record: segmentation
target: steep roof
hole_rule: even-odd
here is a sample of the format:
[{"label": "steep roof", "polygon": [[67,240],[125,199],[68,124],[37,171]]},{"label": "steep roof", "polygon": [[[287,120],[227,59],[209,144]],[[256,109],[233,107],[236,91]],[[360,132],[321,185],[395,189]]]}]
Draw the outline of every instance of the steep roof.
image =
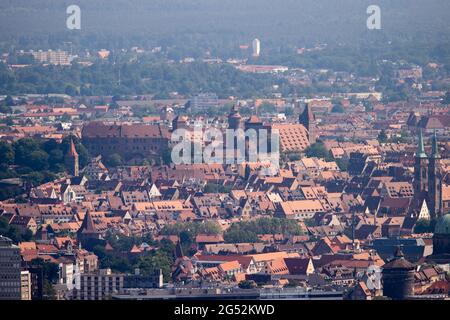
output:
[{"label": "steep roof", "polygon": [[306,104],[304,109],[302,113],[299,117],[299,122],[304,125],[308,126],[309,124],[315,120],[315,117],[312,111],[312,108],[310,104]]},{"label": "steep roof", "polygon": [[88,211],[85,216],[84,218],[81,226],[79,232],[84,233],[98,233],[98,231],[95,226],[91,213]]},{"label": "steep roof", "polygon": [[68,155],[72,157],[78,157],[78,152],[77,154],[76,148],[72,139],[71,140],[70,146],[69,150]]},{"label": "steep roof", "polygon": [[418,149],[416,155],[416,157],[423,158],[427,158],[427,156],[425,152],[423,136],[422,131],[422,129],[420,129],[419,132],[419,138]]}]

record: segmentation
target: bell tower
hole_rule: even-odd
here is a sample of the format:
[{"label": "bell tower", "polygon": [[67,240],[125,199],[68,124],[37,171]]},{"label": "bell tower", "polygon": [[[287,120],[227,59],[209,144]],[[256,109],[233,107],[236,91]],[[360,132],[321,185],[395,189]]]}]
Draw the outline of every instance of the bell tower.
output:
[{"label": "bell tower", "polygon": [[437,138],[436,132],[435,130],[432,140],[432,153],[429,158],[428,167],[428,183],[429,209],[431,217],[435,218],[439,216],[442,212],[441,204],[442,204],[441,198],[442,196],[441,184],[440,169],[440,157]]},{"label": "bell tower", "polygon": [[79,174],[79,157],[72,139],[71,140],[69,150],[67,154],[66,153],[65,163],[69,173],[73,176],[77,177]]},{"label": "bell tower", "polygon": [[306,104],[303,112],[300,114],[299,119],[299,123],[301,124],[307,129],[308,133],[308,137],[310,144],[311,144],[315,143],[317,138],[316,133],[316,122],[315,115],[313,114],[311,106],[308,104]]},{"label": "bell tower", "polygon": [[418,149],[415,155],[414,176],[414,181],[413,185],[414,189],[414,197],[416,205],[415,208],[419,209],[423,201],[427,197],[428,185],[428,158],[425,153],[423,137],[421,129],[419,132],[419,138]]}]

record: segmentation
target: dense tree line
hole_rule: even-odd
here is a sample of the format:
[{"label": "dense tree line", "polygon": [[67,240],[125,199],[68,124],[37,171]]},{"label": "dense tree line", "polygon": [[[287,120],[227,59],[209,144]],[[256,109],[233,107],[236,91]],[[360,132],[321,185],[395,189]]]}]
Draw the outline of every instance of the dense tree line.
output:
[{"label": "dense tree line", "polygon": [[[71,138],[74,142],[79,156],[80,167],[85,166],[90,158],[87,149],[83,146],[78,138],[72,136],[66,138],[60,143],[53,139],[43,140],[32,138],[24,138],[12,143],[4,141],[0,141],[0,157],[2,160],[0,163],[0,179],[16,178],[20,178],[26,182],[29,186],[35,186],[55,179],[59,173],[66,171],[65,160],[65,156],[69,148]],[[15,195],[9,188],[0,189],[0,199],[8,198]]]},{"label": "dense tree line", "polygon": [[216,222],[210,221],[204,222],[179,222],[171,225],[167,225],[161,230],[161,234],[166,235],[176,235],[180,236],[183,232],[187,232],[191,238],[195,238],[199,234],[217,235],[221,232],[221,228]]},{"label": "dense tree line", "polygon": [[5,217],[0,217],[0,235],[2,235],[9,238],[15,243],[23,242],[26,241],[30,241],[33,237],[33,236],[32,232],[28,229],[24,231],[17,226],[13,225],[9,225],[8,221]]},{"label": "dense tree line", "polygon": [[295,220],[276,218],[261,218],[253,221],[243,221],[234,223],[228,228],[224,234],[224,240],[228,243],[256,242],[260,242],[258,235],[267,234],[282,234],[299,235],[303,234],[303,231]]},{"label": "dense tree line", "polygon": [[[128,237],[111,232],[106,235],[106,242],[115,249],[111,251],[106,250],[104,246],[100,245],[94,246],[93,251],[99,258],[100,268],[111,268],[114,272],[130,273],[134,273],[135,268],[139,268],[141,273],[145,275],[150,274],[155,270],[162,269],[163,274],[165,281],[169,280],[171,270],[169,270],[175,259],[175,246],[171,241],[164,239],[160,242],[153,241],[150,236],[138,237]],[[134,245],[140,245],[144,242],[158,249],[148,251],[144,254],[137,256],[132,256],[128,254]]]},{"label": "dense tree line", "polygon": [[163,61],[157,62],[142,61],[130,63],[115,64],[107,62],[103,63],[96,63],[89,67],[84,67],[74,63],[71,67],[31,65],[30,67],[13,70],[8,69],[4,64],[0,64],[0,94],[38,93],[42,94],[53,93],[65,93],[72,96],[83,95],[116,95],[155,94],[157,98],[168,98],[170,92],[177,92],[184,95],[190,95],[202,92],[216,92],[221,99],[233,96],[249,98],[270,93],[273,85],[287,86],[287,81],[268,75],[247,74],[241,72],[229,65],[212,65],[204,63],[172,64]]}]

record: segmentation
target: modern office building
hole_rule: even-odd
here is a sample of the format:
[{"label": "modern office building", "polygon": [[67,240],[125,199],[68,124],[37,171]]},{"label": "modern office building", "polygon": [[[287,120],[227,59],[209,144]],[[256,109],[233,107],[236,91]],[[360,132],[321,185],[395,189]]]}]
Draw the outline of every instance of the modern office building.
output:
[{"label": "modern office building", "polygon": [[22,283],[21,266],[21,258],[19,246],[14,245],[11,239],[0,235],[0,300],[21,300],[22,297],[21,292]]},{"label": "modern office building", "polygon": [[201,110],[205,110],[213,108],[218,108],[219,104],[219,102],[217,94],[213,93],[200,93],[202,94],[195,95],[191,97],[190,102],[191,109],[197,111]]},{"label": "modern office building", "polygon": [[98,271],[99,272],[80,274],[80,285],[79,289],[74,289],[74,299],[79,300],[103,300],[111,298],[115,294],[119,294],[123,290],[124,284],[124,275],[120,274],[112,273],[110,269],[102,269]]}]

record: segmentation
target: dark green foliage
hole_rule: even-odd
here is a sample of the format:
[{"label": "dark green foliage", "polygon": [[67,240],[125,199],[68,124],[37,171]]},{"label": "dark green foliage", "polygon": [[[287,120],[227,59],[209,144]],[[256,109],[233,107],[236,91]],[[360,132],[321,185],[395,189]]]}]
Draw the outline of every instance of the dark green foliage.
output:
[{"label": "dark green foliage", "polygon": [[429,220],[421,219],[417,221],[414,227],[414,233],[418,234],[425,233],[433,233],[435,228],[436,222],[435,220]]},{"label": "dark green foliage", "polygon": [[123,161],[121,156],[119,154],[115,153],[110,155],[109,154],[106,158],[105,156],[105,165],[109,167],[116,167],[122,165]]},{"label": "dark green foliage", "polygon": [[13,225],[9,225],[7,219],[3,217],[0,217],[0,234],[9,238],[15,243],[17,243],[25,241],[30,241],[33,237],[33,235],[31,231],[27,229],[26,231],[22,231],[19,227]]},{"label": "dark green foliage", "polygon": [[[179,64],[168,64],[164,61],[154,62],[144,60],[132,63],[128,62],[118,65],[107,63],[97,63],[89,67],[84,67],[74,64],[69,67],[50,66],[46,67],[37,65],[19,69],[13,71],[0,64],[0,78],[5,80],[0,82],[0,93],[16,94],[23,93],[66,93],[67,89],[60,83],[68,83],[71,87],[80,88],[80,95],[109,95],[118,94],[122,95],[141,94],[158,94],[175,91],[185,95],[190,95],[200,92],[216,92],[221,99],[233,96],[248,98],[270,92],[272,85],[287,85],[286,80],[277,79],[271,75],[245,74],[229,65],[211,65],[203,63]],[[151,109],[136,110],[137,116],[142,116],[157,113]],[[117,80],[117,75],[119,67],[121,71],[121,81],[119,86]],[[167,96],[155,96],[155,98],[167,98]],[[69,93],[76,94],[71,89]]]},{"label": "dark green foliage", "polygon": [[301,235],[303,232],[296,221],[287,219],[273,218],[261,218],[253,221],[245,221],[234,223],[228,228],[224,234],[224,240],[229,243],[255,242],[259,242],[258,235],[267,234],[280,234]]},{"label": "dark green foliage", "polygon": [[[13,178],[21,178],[26,182],[28,186],[36,186],[49,181],[56,179],[57,175],[65,171],[65,155],[69,149],[71,139],[73,140],[79,156],[79,161],[80,167],[84,167],[89,160],[89,155],[87,150],[76,137],[65,137],[61,144],[53,140],[43,140],[32,138],[24,138],[12,143],[0,141],[0,156],[2,160],[0,164],[0,179]],[[0,200],[13,197],[24,191],[17,187],[7,187],[0,189]]]},{"label": "dark green foliage", "polygon": [[340,104],[337,104],[333,106],[332,111],[334,113],[344,113],[345,111],[344,107]]},{"label": "dark green foliage", "polygon": [[322,142],[319,141],[309,146],[305,151],[306,156],[309,157],[315,157],[319,158],[328,159],[329,157],[329,153],[325,146]]},{"label": "dark green foliage", "polygon": [[377,138],[377,140],[381,143],[385,143],[389,140],[388,139],[385,129],[381,130]]},{"label": "dark green foliage", "polygon": [[42,267],[43,273],[43,300],[54,300],[56,297],[56,292],[53,285],[57,283],[59,275],[59,268],[57,264],[50,262],[46,262],[40,258],[36,258],[31,261],[31,266],[38,266]]},{"label": "dark green foliage", "polygon": [[244,281],[240,281],[238,285],[240,287],[238,288],[245,289],[252,289],[256,287],[256,283],[254,281],[242,280]]},{"label": "dark green foliage", "polygon": [[221,231],[220,226],[215,222],[211,221],[207,221],[202,223],[198,222],[180,222],[170,225],[165,226],[161,231],[161,234],[166,235],[180,235],[184,232],[188,232],[192,239],[199,234],[218,235]]},{"label": "dark green foliage", "polygon": [[[114,272],[133,273],[135,268],[139,268],[142,274],[149,274],[156,269],[162,269],[164,278],[167,282],[170,276],[170,268],[174,261],[174,255],[175,247],[173,243],[167,240],[163,240],[160,242],[154,242],[150,236],[140,237],[128,237],[114,233],[108,233],[105,240],[115,249],[112,251],[106,251],[104,245],[97,245],[93,248],[93,252],[98,256],[101,268],[111,268]],[[157,248],[137,257],[133,257],[128,254],[134,245],[139,245],[145,242]]]}]

